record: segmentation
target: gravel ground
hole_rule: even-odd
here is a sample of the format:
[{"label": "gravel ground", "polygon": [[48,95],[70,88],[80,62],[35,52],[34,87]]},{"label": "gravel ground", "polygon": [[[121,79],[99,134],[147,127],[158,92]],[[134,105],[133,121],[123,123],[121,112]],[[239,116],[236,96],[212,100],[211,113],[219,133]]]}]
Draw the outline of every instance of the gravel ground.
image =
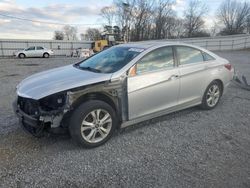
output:
[{"label": "gravel ground", "polygon": [[[17,83],[27,76],[40,71],[72,63],[78,60],[69,58],[53,58],[49,59],[0,59],[0,81],[1,85],[0,96],[0,187],[133,187],[233,187],[250,187],[250,92],[231,85],[216,109],[209,111],[204,111],[196,107],[168,115],[135,125],[119,131],[103,146],[92,149],[82,149],[75,145],[68,136],[51,136],[38,139],[24,133],[19,126],[17,119],[12,111],[11,103],[15,97],[15,87]],[[250,51],[234,51],[232,52],[218,52],[218,54],[230,60],[240,72],[244,73],[250,81]]]}]

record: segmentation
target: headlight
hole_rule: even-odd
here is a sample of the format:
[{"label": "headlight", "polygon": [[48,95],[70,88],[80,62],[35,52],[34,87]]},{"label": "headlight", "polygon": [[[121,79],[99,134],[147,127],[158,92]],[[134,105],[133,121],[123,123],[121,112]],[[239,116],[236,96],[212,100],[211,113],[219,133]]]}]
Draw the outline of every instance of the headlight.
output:
[{"label": "headlight", "polygon": [[39,103],[42,109],[43,110],[47,111],[56,110],[59,108],[63,107],[65,105],[66,99],[66,93],[57,93],[59,94],[54,94],[39,100]]}]

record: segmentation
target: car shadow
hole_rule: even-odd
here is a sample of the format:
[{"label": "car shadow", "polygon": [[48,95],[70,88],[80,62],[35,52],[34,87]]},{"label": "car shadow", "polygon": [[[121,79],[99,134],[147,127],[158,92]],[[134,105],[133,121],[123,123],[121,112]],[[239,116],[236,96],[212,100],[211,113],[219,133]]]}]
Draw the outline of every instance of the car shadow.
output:
[{"label": "car shadow", "polygon": [[[125,128],[119,129],[119,134],[127,134],[134,131],[138,129],[142,129],[143,127],[152,126],[152,124],[156,124],[160,122],[169,121],[179,117],[180,116],[185,116],[190,114],[194,112],[201,111],[203,110],[200,107],[196,106],[194,107],[193,107],[179,111],[170,113],[165,115],[161,116],[148,120],[132,125]],[[118,136],[118,134],[114,135],[117,136]]]},{"label": "car shadow", "polygon": [[[59,134],[54,134],[50,133],[41,138],[37,138],[25,132],[20,126],[16,120],[12,125],[14,129],[6,134],[2,134],[1,137],[5,144],[5,148],[12,148],[14,143],[16,143],[14,147],[15,147],[15,151],[23,150],[27,150],[27,152],[32,152],[32,148],[35,148],[39,150],[52,150],[60,152],[65,151],[71,151],[75,150],[84,149],[88,150],[88,148],[84,148],[76,143],[72,140],[69,133]],[[136,130],[145,128],[146,127],[151,126],[160,122],[166,121],[170,121],[177,118],[181,116],[185,116],[190,114],[202,110],[198,107],[193,107],[191,108],[172,113],[145,121],[138,123],[122,129],[118,129],[114,134],[111,139],[119,139],[118,137],[121,135],[125,135],[130,133]],[[103,146],[112,144],[114,143],[112,141],[110,144],[106,143]],[[103,148],[102,146],[95,148]]]}]

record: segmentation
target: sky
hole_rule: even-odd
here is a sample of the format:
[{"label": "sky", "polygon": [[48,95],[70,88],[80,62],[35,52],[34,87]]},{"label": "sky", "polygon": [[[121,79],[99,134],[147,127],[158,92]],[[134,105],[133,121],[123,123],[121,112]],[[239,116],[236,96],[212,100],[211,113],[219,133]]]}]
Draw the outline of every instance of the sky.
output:
[{"label": "sky", "polygon": [[[1,14],[46,22],[69,24],[69,25],[76,24],[79,33],[84,33],[88,27],[94,27],[101,28],[105,22],[100,15],[100,11],[102,7],[112,5],[113,0],[97,0],[93,1],[87,0],[21,0],[0,0],[0,38],[17,39],[52,39],[55,30],[61,30],[64,25],[47,24],[43,24],[35,22],[24,21],[2,16]],[[223,0],[204,0],[208,6],[209,11],[205,18],[206,27],[212,26],[215,20],[214,15],[220,4]],[[179,16],[181,16],[185,7],[188,3],[189,0],[176,0],[176,4],[174,8]],[[242,0],[236,0],[239,1],[244,1]]]}]

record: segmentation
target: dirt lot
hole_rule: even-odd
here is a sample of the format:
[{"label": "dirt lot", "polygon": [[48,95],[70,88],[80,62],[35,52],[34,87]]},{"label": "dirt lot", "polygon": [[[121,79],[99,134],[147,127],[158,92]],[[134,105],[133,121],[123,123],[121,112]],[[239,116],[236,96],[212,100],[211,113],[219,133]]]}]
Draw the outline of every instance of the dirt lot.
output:
[{"label": "dirt lot", "polygon": [[[100,147],[89,150],[77,147],[68,136],[54,136],[37,139],[23,132],[19,126],[17,119],[12,111],[11,103],[15,97],[15,87],[17,83],[27,76],[40,71],[72,63],[79,59],[61,58],[53,58],[49,59],[0,59],[0,81],[1,85],[0,96],[0,187],[193,187],[250,187],[250,92],[231,85],[217,108],[211,111],[204,111],[196,107],[162,117],[133,126],[117,132],[113,138],[106,144]],[[236,51],[232,52],[218,52],[218,54],[230,60],[237,70],[244,73],[250,82],[250,51]]]}]

